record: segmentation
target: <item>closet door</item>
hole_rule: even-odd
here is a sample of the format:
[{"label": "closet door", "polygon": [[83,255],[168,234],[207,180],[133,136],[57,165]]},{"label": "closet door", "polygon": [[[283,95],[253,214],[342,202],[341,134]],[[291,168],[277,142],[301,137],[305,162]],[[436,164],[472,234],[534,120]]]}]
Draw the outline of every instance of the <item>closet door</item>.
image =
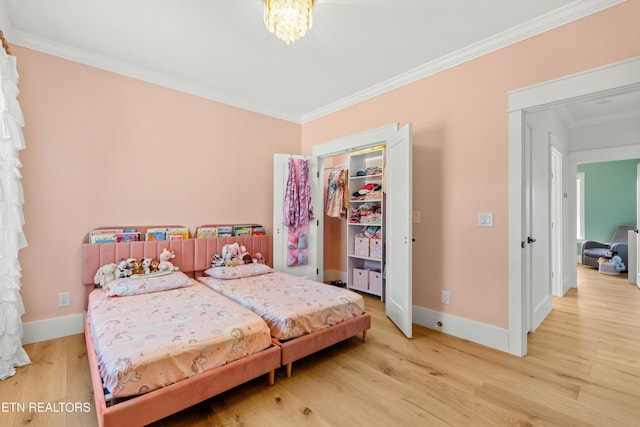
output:
[{"label": "closet door", "polygon": [[[322,281],[320,266],[322,265],[323,237],[322,227],[323,223],[323,189],[319,171],[321,170],[318,157],[286,154],[274,154],[274,183],[273,214],[273,265],[274,269],[293,275],[318,281]],[[308,179],[311,186],[311,193],[314,215],[315,219],[309,222],[307,241],[307,251],[308,265],[287,266],[288,246],[288,228],[283,225],[283,212],[286,186],[288,177],[288,163],[290,158],[297,159],[307,159],[309,167],[309,175]]]},{"label": "closet door", "polygon": [[412,155],[411,124],[407,124],[399,130],[396,137],[387,143],[386,183],[386,228],[385,233],[386,249],[385,263],[386,281],[386,314],[408,338],[412,338]]}]

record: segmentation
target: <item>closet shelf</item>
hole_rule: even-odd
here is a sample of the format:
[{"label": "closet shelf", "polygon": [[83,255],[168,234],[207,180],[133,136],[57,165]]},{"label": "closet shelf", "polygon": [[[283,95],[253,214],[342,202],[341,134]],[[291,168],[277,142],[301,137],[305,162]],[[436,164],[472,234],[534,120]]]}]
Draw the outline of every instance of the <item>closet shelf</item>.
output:
[{"label": "closet shelf", "polygon": [[368,226],[378,226],[378,227],[382,225],[381,222],[349,222],[348,225],[361,226],[365,225]]},{"label": "closet shelf", "polygon": [[359,203],[376,202],[380,202],[383,200],[381,199],[352,199],[348,201],[351,203]]},{"label": "closet shelf", "polygon": [[354,176],[349,176],[349,179],[352,180],[360,179],[373,178],[382,178],[382,174],[370,174],[372,175]]},{"label": "closet shelf", "polygon": [[357,259],[375,261],[380,262],[381,260],[381,258],[370,257],[366,256],[360,256],[353,254],[348,254],[348,257]]}]

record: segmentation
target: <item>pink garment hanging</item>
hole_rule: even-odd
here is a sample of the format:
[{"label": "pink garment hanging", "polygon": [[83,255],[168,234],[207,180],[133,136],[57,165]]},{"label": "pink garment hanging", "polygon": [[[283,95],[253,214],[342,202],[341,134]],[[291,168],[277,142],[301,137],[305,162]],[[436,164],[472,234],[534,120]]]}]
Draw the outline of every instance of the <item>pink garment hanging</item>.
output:
[{"label": "pink garment hanging", "polygon": [[308,264],[308,222],[314,218],[311,196],[311,187],[308,181],[308,160],[290,159],[288,163],[289,174],[287,179],[283,212],[283,225],[287,226],[288,232],[288,246],[287,265],[290,266]]}]

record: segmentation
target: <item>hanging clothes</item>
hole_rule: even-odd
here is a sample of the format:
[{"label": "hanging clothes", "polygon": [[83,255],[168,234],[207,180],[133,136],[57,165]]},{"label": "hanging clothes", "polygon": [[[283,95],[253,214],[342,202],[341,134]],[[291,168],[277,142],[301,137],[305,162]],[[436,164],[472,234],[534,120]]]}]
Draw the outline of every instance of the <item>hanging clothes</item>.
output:
[{"label": "hanging clothes", "polygon": [[331,217],[346,217],[346,211],[345,194],[347,183],[347,178],[348,174],[346,170],[340,170],[331,171],[328,181],[327,199],[325,204],[326,208],[326,214]]},{"label": "hanging clothes", "polygon": [[291,158],[288,163],[288,175],[285,192],[285,196],[283,212],[283,223],[287,228],[288,232],[287,239],[287,265],[291,266],[308,264],[308,229],[309,221],[314,219],[313,208],[311,196],[311,187],[308,181],[308,160],[296,159]]},{"label": "hanging clothes", "polygon": [[24,308],[20,294],[21,282],[21,269],[18,257],[19,250],[28,246],[22,229],[24,222],[22,207],[24,201],[21,181],[19,151],[25,148],[22,130],[24,120],[17,98],[18,90],[17,86],[18,78],[15,57],[7,55],[4,49],[0,51],[0,379],[5,379],[15,374],[15,367],[32,363],[22,347],[22,326],[21,317],[24,313]]}]

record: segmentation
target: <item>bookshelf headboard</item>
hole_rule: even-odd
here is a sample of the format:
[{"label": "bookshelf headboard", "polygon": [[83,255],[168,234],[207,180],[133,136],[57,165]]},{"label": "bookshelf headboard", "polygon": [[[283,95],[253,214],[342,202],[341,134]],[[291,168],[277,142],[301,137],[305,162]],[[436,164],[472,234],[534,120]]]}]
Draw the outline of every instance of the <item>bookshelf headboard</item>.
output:
[{"label": "bookshelf headboard", "polygon": [[[95,288],[94,277],[98,269],[103,265],[110,263],[117,263],[123,259],[132,258],[147,258],[158,259],[160,254],[165,248],[174,251],[175,255],[171,262],[183,272],[192,277],[196,277],[211,266],[211,262],[215,253],[221,253],[224,245],[230,243],[237,243],[246,247],[248,252],[252,254],[259,252],[263,254],[266,262],[270,264],[269,250],[270,246],[269,237],[265,235],[257,236],[239,236],[212,238],[192,238],[179,240],[149,241],[92,244],[83,242],[82,249],[82,275],[81,280],[86,292],[85,307],[88,300],[88,294]],[[140,230],[144,227],[136,227]]]}]

